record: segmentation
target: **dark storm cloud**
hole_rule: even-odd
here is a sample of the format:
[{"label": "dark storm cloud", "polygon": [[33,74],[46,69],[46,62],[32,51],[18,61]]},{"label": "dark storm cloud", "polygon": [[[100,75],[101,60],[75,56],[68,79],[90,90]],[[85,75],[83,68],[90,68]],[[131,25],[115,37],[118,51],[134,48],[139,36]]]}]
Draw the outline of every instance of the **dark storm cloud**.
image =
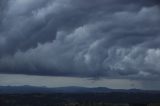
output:
[{"label": "dark storm cloud", "polygon": [[0,2],[0,10],[2,14],[0,17],[0,73],[15,73],[32,74],[43,75],[66,76],[92,77],[123,78],[130,79],[134,78],[143,79],[154,79],[160,76],[160,42],[159,44],[160,36],[160,13],[159,2],[155,0],[106,0],[41,0],[37,1],[33,0],[9,0],[4,2],[4,0]]}]

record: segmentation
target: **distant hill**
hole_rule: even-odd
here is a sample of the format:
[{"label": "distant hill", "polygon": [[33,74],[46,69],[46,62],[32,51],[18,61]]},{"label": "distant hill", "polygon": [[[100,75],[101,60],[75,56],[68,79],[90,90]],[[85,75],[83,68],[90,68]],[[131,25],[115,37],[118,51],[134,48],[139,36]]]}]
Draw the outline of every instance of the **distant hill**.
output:
[{"label": "distant hill", "polygon": [[60,87],[52,88],[42,87],[28,86],[24,85],[26,86],[0,86],[0,94],[5,94],[20,93],[24,94],[22,93],[103,93],[116,92],[131,93],[144,93],[142,92],[147,93],[145,92],[152,93],[160,93],[160,91],[149,91],[145,90],[133,89],[126,90],[122,89],[111,89],[104,87],[89,88],[83,87],[72,86],[66,87]]}]

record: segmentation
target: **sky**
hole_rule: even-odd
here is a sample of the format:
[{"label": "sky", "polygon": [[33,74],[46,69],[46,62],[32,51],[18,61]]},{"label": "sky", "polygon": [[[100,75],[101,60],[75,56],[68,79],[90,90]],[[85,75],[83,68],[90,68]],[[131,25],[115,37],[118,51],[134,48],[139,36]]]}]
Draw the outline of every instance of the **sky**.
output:
[{"label": "sky", "polygon": [[16,86],[27,85],[52,87],[63,86],[81,86],[94,87],[103,86],[111,88],[121,88],[126,89],[130,88],[151,89],[160,89],[160,2],[157,0],[0,0],[0,86],[7,86],[5,85]]}]

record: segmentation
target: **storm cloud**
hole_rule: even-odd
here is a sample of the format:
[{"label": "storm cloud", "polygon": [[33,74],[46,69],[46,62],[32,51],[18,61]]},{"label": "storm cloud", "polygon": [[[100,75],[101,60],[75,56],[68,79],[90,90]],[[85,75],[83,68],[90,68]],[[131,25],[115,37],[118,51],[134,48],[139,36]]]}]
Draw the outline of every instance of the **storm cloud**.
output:
[{"label": "storm cloud", "polygon": [[160,11],[159,2],[155,0],[78,0],[6,0],[2,0],[0,3],[0,73],[13,73],[42,75],[65,76],[88,77],[96,78],[103,77],[107,78],[138,79],[156,79],[160,77]]}]

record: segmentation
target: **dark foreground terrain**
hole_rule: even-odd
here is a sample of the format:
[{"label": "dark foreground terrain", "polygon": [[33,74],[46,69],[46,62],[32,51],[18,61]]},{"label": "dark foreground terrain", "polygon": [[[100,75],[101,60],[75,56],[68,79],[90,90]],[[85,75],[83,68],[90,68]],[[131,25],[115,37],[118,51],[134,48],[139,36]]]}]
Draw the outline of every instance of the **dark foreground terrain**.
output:
[{"label": "dark foreground terrain", "polygon": [[62,93],[44,94],[1,94],[0,97],[0,106],[160,106],[160,104],[157,103],[160,102],[160,94],[152,93],[131,93],[117,92],[113,92],[111,93]]},{"label": "dark foreground terrain", "polygon": [[122,89],[111,89],[103,87],[94,88],[76,87],[73,86],[69,87],[47,88],[45,87],[21,86],[0,86],[0,106],[160,106],[160,95],[160,91],[151,91],[135,89],[124,90]]}]

